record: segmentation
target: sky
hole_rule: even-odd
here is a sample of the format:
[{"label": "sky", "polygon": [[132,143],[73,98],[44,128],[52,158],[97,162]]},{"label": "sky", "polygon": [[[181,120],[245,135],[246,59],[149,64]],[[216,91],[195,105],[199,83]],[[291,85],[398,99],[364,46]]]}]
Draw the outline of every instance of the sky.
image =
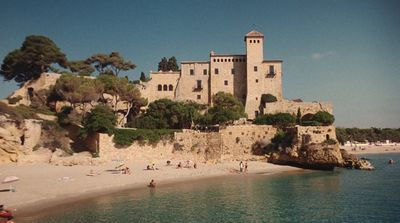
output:
[{"label": "sky", "polygon": [[[142,71],[148,75],[151,70],[157,70],[157,65],[161,58],[175,56],[179,61],[192,60],[208,60],[211,49],[217,53],[232,54],[245,54],[245,47],[243,38],[246,33],[254,29],[265,34],[264,49],[264,59],[283,59],[283,96],[288,99],[300,98],[304,101],[329,101],[333,103],[336,127],[383,127],[400,128],[400,0],[333,0],[329,1],[309,0],[298,1],[294,0],[218,0],[164,1],[160,0],[126,1],[77,0],[59,1],[43,0],[27,1],[15,0],[11,1],[0,0],[0,63],[10,51],[20,47],[27,35],[44,35],[52,39],[67,56],[69,60],[85,59],[96,53],[120,52],[124,57],[137,65],[136,69],[122,74],[136,80]],[[18,86],[13,82],[5,82],[0,80],[0,98],[6,98]]]}]

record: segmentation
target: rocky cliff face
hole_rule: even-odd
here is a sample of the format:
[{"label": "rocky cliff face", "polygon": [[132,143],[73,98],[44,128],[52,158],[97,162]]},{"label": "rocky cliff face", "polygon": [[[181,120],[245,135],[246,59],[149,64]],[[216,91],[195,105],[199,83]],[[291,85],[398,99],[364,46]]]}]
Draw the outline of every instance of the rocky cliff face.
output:
[{"label": "rocky cliff face", "polygon": [[23,154],[24,149],[23,149],[22,145],[24,124],[16,120],[9,119],[9,118],[3,115],[0,115],[0,163],[9,162],[16,162],[21,154]]}]

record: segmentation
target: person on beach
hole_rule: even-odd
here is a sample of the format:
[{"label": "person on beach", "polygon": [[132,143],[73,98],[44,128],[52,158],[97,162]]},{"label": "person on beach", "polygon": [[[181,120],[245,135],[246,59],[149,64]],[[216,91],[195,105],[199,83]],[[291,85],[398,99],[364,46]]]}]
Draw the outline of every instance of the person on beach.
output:
[{"label": "person on beach", "polygon": [[182,163],[180,161],[177,166],[178,169],[182,168]]},{"label": "person on beach", "polygon": [[197,163],[194,163],[193,167],[195,168],[193,169],[197,169]]},{"label": "person on beach", "polygon": [[129,167],[125,167],[122,171],[122,174],[129,174],[130,175],[131,174],[130,169]]},{"label": "person on beach", "polygon": [[170,166],[171,165],[171,161],[169,159],[167,162],[167,166]]},{"label": "person on beach", "polygon": [[239,167],[240,172],[244,172],[243,171],[244,166],[242,161],[240,161],[239,166]]},{"label": "person on beach", "polygon": [[154,180],[152,179],[148,186],[148,187],[153,188],[157,187],[156,186],[156,184]]},{"label": "person on beach", "polygon": [[248,173],[247,172],[248,166],[247,160],[244,165],[244,172]]}]

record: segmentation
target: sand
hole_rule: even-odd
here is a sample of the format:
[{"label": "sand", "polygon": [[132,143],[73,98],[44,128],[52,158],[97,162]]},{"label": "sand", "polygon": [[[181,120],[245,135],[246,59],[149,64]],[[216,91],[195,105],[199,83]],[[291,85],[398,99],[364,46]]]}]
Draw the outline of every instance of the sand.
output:
[{"label": "sand", "polygon": [[[125,189],[144,188],[153,178],[159,186],[169,183],[190,180],[196,180],[205,178],[238,174],[239,162],[226,162],[218,164],[207,164],[199,163],[197,169],[191,168],[176,169],[177,161],[172,162],[171,166],[166,166],[166,160],[159,160],[155,162],[155,166],[159,170],[145,170],[149,161],[136,161],[133,163],[125,163],[131,169],[131,174],[122,174],[118,171],[114,171],[118,163],[112,163],[99,166],[55,166],[48,164],[39,164],[23,165],[9,164],[0,166],[0,179],[2,180],[7,176],[17,176],[21,180],[10,183],[0,184],[0,190],[5,189],[14,188],[16,192],[0,192],[0,202],[15,212],[20,212],[33,207],[45,207],[57,203],[69,202],[87,197],[110,193]],[[269,163],[258,161],[250,161],[247,175],[260,172],[271,174],[301,170],[294,167],[274,165]],[[93,176],[87,176],[90,172],[94,172]]]},{"label": "sand", "polygon": [[371,154],[390,153],[400,153],[400,145],[392,146],[381,146],[370,145],[366,146],[361,146],[361,149],[358,145],[355,151],[353,148],[355,147],[349,147],[341,146],[340,148],[345,150],[352,154]]}]

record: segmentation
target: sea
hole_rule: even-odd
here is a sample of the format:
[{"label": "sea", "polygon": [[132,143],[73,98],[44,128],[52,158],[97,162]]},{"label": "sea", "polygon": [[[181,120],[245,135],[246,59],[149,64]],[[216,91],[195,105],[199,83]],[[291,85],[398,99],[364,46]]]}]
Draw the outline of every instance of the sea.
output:
[{"label": "sea", "polygon": [[[238,222],[359,222],[365,223],[391,222],[400,222],[400,153],[373,155],[360,155],[371,161],[377,169],[373,171],[365,171],[337,168],[333,171],[306,171],[290,172],[271,175],[267,173],[238,175],[164,185],[154,189],[147,188],[123,191],[86,200],[52,207],[29,216],[17,217],[16,222],[64,223],[114,222],[112,223],[133,222]],[[395,160],[396,164],[388,164],[389,159]]]}]

